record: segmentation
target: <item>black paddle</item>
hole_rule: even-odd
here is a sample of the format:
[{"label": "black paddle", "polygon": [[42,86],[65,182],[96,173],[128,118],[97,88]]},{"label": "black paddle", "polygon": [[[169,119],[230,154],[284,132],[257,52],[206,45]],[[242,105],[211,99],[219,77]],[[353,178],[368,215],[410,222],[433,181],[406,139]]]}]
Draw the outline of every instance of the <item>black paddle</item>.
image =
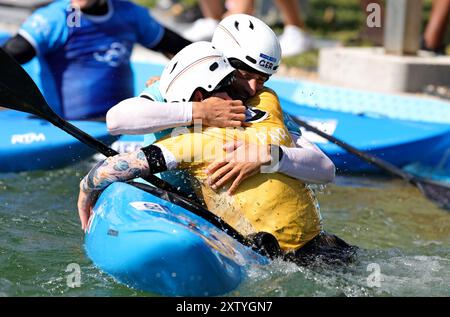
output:
[{"label": "black paddle", "polygon": [[[80,141],[106,156],[115,156],[117,152],[98,140],[74,126],[56,114],[50,107],[32,79],[21,66],[2,49],[0,47],[0,106],[35,115],[48,121],[76,138]],[[242,244],[252,247],[256,251],[261,253],[261,250],[255,248],[251,242],[220,218],[198,204],[193,202],[172,186],[154,175],[151,175],[143,179],[159,188],[156,189],[150,186],[137,183],[129,183],[135,186],[170,202],[175,203],[187,209],[206,220],[235,239]]]},{"label": "black paddle", "polygon": [[439,206],[447,210],[450,210],[450,186],[430,180],[418,177],[412,174],[406,172],[390,163],[373,156],[367,153],[360,151],[346,143],[334,137],[329,135],[305,122],[297,117],[292,116],[292,119],[305,128],[311,131],[341,147],[353,154],[387,172],[403,179],[415,186],[429,199],[434,202]]}]

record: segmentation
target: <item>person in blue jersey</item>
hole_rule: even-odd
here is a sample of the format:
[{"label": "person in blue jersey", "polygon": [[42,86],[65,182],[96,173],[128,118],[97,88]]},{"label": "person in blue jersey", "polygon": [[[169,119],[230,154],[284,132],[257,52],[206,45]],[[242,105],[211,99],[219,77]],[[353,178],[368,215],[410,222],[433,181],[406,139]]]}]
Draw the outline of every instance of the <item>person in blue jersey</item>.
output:
[{"label": "person in blue jersey", "polygon": [[[233,99],[243,101],[245,105],[251,99],[257,100],[270,76],[276,72],[280,63],[281,51],[278,39],[274,32],[261,19],[245,14],[235,14],[224,19],[215,31],[212,44],[216,48],[221,50],[236,70],[236,79],[228,93]],[[200,102],[179,99],[177,103],[167,102],[158,81],[142,92],[140,96],[125,100],[110,109],[107,114],[107,126],[111,134],[144,134],[153,133],[156,140],[171,133],[169,128],[189,125],[200,119],[203,126],[223,127],[232,125],[222,125],[213,122],[205,110],[220,102],[217,98],[208,98]],[[300,128],[287,114],[283,113],[284,124],[293,138],[294,146],[281,146],[282,157],[278,171],[285,174],[308,183],[329,183],[335,178],[335,167],[331,160],[315,145],[302,136]],[[262,159],[250,162],[236,160],[235,157],[245,157],[244,153],[254,152],[252,145],[236,142],[225,146],[229,154],[225,159],[212,162],[207,168],[212,188],[218,189],[230,183],[228,191],[232,195],[244,180],[261,171]],[[256,112],[248,107],[243,107],[245,111],[245,119],[239,118],[243,114],[235,113],[235,127],[245,126],[249,118],[260,114],[261,120],[270,113]],[[172,182],[175,178],[169,177],[165,181]],[[235,112],[241,111],[237,104]]]},{"label": "person in blue jersey", "polygon": [[58,104],[52,105],[64,118],[73,120],[78,119],[104,118],[108,109],[122,100],[133,96],[134,90],[130,57],[134,44],[138,43],[147,48],[164,53],[168,57],[173,56],[190,42],[158,23],[149,13],[148,9],[125,0],[59,0],[37,10],[24,22],[17,34],[6,42],[3,48],[20,63],[25,63],[38,56],[41,64],[47,67],[52,75],[55,85]]}]

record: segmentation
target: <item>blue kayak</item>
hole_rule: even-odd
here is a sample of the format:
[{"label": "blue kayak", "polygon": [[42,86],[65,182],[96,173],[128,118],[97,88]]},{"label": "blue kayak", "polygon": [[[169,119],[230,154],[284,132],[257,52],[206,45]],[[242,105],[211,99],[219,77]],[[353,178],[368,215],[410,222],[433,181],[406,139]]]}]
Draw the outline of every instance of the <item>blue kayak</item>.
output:
[{"label": "blue kayak", "polygon": [[267,86],[276,91],[279,97],[293,102],[296,104],[318,110],[328,110],[349,113],[357,116],[362,115],[399,120],[430,123],[450,124],[450,102],[433,97],[419,96],[411,94],[391,94],[350,88],[335,86],[313,81],[275,77],[267,82]]},{"label": "blue kayak", "polygon": [[[90,148],[45,120],[43,120],[25,113],[9,110],[0,111],[0,172],[14,172],[58,168],[66,166],[77,162],[93,155],[96,152]],[[84,121],[71,121],[72,124],[96,138],[106,143],[111,143],[117,138],[108,134],[104,123]]]},{"label": "blue kayak", "polygon": [[[427,162],[431,164],[446,151],[450,148],[450,124],[444,124],[416,122],[369,116],[363,114],[359,115],[343,112],[313,108],[299,105],[289,100],[280,98],[283,111],[301,119],[331,135],[350,144],[360,150],[364,151],[400,167],[416,162]],[[303,130],[304,136],[317,145],[332,159],[339,172],[347,173],[370,172],[378,171],[378,169],[338,146],[310,132]]]},{"label": "blue kayak", "polygon": [[175,296],[212,296],[225,294],[237,288],[247,276],[248,267],[269,263],[267,259],[234,239],[202,218],[183,208],[159,197],[160,193],[156,188],[152,194],[125,183],[112,183],[100,196],[93,210],[85,240],[85,248],[88,256],[98,268],[129,287],[162,295]]}]

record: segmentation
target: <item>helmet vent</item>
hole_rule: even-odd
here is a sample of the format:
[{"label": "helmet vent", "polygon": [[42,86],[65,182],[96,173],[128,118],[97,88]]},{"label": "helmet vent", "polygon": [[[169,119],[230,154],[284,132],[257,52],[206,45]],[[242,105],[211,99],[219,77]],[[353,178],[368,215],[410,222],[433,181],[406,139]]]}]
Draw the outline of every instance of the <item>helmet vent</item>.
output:
[{"label": "helmet vent", "polygon": [[246,58],[247,60],[254,64],[257,64],[257,61],[251,57],[247,55]]},{"label": "helmet vent", "polygon": [[209,69],[212,71],[215,71],[219,66],[217,62],[214,62],[214,63],[210,65]]},{"label": "helmet vent", "polygon": [[252,22],[250,20],[249,23],[249,28],[253,30],[254,30],[254,26]]},{"label": "helmet vent", "polygon": [[173,66],[171,72],[170,70],[170,74],[173,72],[176,67],[178,63],[177,61]]},{"label": "helmet vent", "polygon": [[239,32],[239,23],[240,22],[236,21],[235,21],[234,26]]}]

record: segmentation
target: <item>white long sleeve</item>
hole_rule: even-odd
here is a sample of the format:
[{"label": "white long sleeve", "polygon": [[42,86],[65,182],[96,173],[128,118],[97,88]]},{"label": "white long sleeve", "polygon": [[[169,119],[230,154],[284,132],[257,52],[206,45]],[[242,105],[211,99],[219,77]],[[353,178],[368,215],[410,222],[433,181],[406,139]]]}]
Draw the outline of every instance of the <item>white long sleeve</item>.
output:
[{"label": "white long sleeve", "polygon": [[175,127],[190,125],[192,120],[192,102],[172,103],[157,102],[141,97],[135,97],[124,100],[113,107],[107,112],[106,119],[108,131],[111,135],[128,134],[135,135],[152,133]]},{"label": "white long sleeve", "polygon": [[277,171],[308,183],[315,183],[322,184],[332,182],[335,176],[335,167],[333,163],[318,147],[301,136],[291,135],[297,147],[290,147],[280,146],[283,152],[283,156]]}]

